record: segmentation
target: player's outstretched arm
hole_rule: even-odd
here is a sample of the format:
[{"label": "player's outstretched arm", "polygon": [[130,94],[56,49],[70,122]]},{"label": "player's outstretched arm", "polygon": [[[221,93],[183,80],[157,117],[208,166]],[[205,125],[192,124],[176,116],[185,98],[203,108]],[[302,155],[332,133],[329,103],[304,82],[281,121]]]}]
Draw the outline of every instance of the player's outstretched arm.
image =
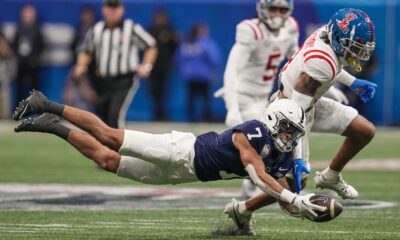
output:
[{"label": "player's outstretched arm", "polygon": [[347,72],[347,71],[343,70],[337,75],[337,80],[341,82],[350,88],[355,94],[359,96],[361,100],[365,103],[372,99],[374,97],[376,89],[378,86],[375,84],[371,82],[362,79],[358,79]]},{"label": "player's outstretched arm", "polygon": [[308,194],[303,196],[299,196],[285,189],[271,176],[265,172],[265,166],[261,158],[257,153],[255,149],[251,146],[246,137],[243,133],[237,133],[235,136],[233,141],[236,148],[239,150],[241,159],[245,168],[255,185],[265,192],[269,194],[278,200],[291,204],[295,206],[299,209],[299,212],[302,217],[317,217],[315,210],[321,211],[325,211],[325,208],[311,203],[309,199],[315,194]]},{"label": "player's outstretched arm", "polygon": [[304,73],[301,73],[295,84],[291,99],[299,104],[303,109],[306,112],[312,102],[313,98],[316,93],[317,89],[322,85],[319,81],[315,80],[310,76],[306,73],[302,72]]},{"label": "player's outstretched arm", "polygon": [[224,74],[224,99],[227,111],[227,114],[225,124],[232,127],[239,124],[243,122],[243,119],[239,110],[238,98],[237,94],[238,88],[237,89],[238,81],[238,74],[244,67],[250,57],[250,51],[249,47],[243,44],[237,43],[232,47],[229,55],[226,67]]},{"label": "player's outstretched arm", "polygon": [[276,180],[265,172],[265,166],[261,158],[256,151],[251,145],[243,133],[237,133],[234,138],[234,143],[235,147],[239,150],[241,159],[245,168],[249,173],[250,177],[257,186],[262,190],[270,194],[275,198],[279,199],[281,193],[284,189]]}]

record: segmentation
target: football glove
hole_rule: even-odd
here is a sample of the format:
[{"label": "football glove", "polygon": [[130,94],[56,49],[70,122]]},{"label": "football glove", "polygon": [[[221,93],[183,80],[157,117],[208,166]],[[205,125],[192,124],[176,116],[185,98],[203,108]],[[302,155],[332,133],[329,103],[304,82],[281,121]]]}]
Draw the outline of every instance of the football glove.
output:
[{"label": "football glove", "polygon": [[355,80],[350,87],[353,92],[359,96],[361,100],[365,103],[367,102],[374,97],[376,89],[378,86],[375,84],[371,82],[365,80],[359,79],[355,79]]},{"label": "football glove", "polygon": [[298,193],[302,190],[302,186],[301,182],[302,178],[302,173],[311,174],[310,170],[308,168],[305,163],[305,162],[302,158],[298,158],[298,159],[293,160],[293,166],[292,171],[295,183],[295,189],[296,193]]},{"label": "football glove", "polygon": [[317,217],[319,215],[314,210],[324,212],[326,209],[326,207],[321,206],[314,204],[310,203],[310,198],[315,195],[314,193],[310,193],[302,196],[296,196],[292,205],[296,206],[298,208],[300,217],[304,219],[304,218],[313,219]]},{"label": "football glove", "polygon": [[229,127],[232,127],[237,125],[243,123],[243,119],[240,112],[238,108],[234,108],[230,110],[228,110],[227,115],[225,120],[225,124]]}]

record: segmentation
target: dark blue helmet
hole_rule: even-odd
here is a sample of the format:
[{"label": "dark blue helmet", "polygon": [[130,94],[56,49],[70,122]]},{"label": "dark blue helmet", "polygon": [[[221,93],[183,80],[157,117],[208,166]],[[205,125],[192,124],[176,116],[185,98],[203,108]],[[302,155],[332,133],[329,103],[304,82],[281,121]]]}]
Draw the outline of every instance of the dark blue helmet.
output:
[{"label": "dark blue helmet", "polygon": [[361,71],[362,62],[368,61],[375,47],[375,27],[367,14],[360,10],[351,8],[347,8],[345,9],[341,9],[334,14],[330,20],[327,27],[328,29],[328,34],[331,46],[337,55],[343,58],[346,63],[358,71]]}]

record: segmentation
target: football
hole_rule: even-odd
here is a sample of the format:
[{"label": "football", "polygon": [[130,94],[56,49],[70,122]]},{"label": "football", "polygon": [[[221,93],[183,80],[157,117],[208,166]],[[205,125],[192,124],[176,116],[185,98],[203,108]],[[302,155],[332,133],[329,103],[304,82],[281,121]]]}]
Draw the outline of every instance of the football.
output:
[{"label": "football", "polygon": [[343,210],[343,208],[342,204],[335,200],[335,199],[325,195],[320,194],[316,194],[310,198],[310,202],[317,205],[326,207],[326,210],[322,212],[323,211],[317,211],[315,212],[319,215],[317,217],[312,219],[308,218],[309,220],[317,222],[326,222],[331,220],[335,218],[340,215]]}]

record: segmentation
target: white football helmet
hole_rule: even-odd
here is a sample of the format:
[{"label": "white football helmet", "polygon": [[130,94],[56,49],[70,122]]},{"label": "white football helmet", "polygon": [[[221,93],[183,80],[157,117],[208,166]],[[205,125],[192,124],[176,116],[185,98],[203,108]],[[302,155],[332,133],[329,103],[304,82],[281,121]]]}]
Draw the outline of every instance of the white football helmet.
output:
[{"label": "white football helmet", "polygon": [[298,142],[300,138],[304,135],[305,131],[305,116],[304,112],[300,106],[293,101],[289,99],[279,99],[271,103],[267,108],[261,120],[267,128],[274,142],[275,147],[282,152],[290,152],[294,149]]},{"label": "white football helmet", "polygon": [[[268,27],[274,30],[281,28],[284,24],[284,23],[292,13],[294,7],[293,0],[258,0],[256,8],[257,10],[258,18],[268,25]],[[283,16],[279,17],[274,17],[272,18],[269,13],[269,8],[282,8],[287,9],[287,11]]]}]

